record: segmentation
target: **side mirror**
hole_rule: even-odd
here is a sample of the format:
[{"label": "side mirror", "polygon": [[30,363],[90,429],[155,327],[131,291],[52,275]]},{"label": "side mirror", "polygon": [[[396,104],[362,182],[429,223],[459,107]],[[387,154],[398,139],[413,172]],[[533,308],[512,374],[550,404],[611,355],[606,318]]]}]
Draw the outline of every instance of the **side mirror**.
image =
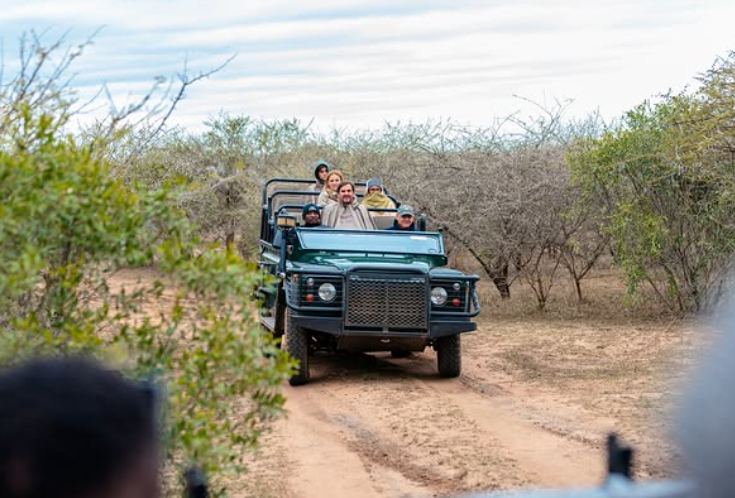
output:
[{"label": "side mirror", "polygon": [[282,230],[286,230],[297,227],[297,222],[296,217],[285,213],[283,214],[279,214],[277,218],[277,227]]}]

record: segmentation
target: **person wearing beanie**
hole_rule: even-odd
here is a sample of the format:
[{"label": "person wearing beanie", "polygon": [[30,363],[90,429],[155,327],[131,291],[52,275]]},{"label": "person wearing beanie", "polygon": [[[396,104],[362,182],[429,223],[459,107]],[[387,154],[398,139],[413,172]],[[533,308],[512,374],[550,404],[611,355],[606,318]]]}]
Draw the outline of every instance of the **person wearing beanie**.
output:
[{"label": "person wearing beanie", "polygon": [[338,203],[337,188],[344,180],[343,174],[336,170],[332,170],[326,175],[324,188],[318,197],[317,204],[319,207],[323,207]]},{"label": "person wearing beanie", "polygon": [[314,174],[316,181],[314,184],[309,187],[309,191],[321,192],[324,188],[328,173],[332,170],[331,165],[327,162],[323,160],[320,160],[315,163]]},{"label": "person wearing beanie", "polygon": [[[381,180],[378,178],[373,178],[368,181],[366,187],[366,194],[361,203],[367,208],[392,209],[396,208],[395,204],[384,192]],[[371,214],[380,214],[378,212]]]},{"label": "person wearing beanie", "polygon": [[321,224],[321,216],[319,208],[316,204],[310,203],[304,206],[302,210],[303,228],[328,228]]},{"label": "person wearing beanie", "polygon": [[403,205],[397,210],[396,218],[392,226],[385,230],[402,231],[417,231],[414,225],[415,217],[415,213],[413,208],[407,205]]}]

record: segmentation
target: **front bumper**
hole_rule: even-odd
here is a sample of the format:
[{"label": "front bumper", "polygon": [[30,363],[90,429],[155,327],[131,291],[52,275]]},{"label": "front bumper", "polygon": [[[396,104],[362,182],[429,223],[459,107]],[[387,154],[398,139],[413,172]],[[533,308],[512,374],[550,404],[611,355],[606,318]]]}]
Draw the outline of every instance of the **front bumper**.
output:
[{"label": "front bumper", "polygon": [[448,311],[440,309],[426,309],[426,320],[417,320],[421,327],[399,326],[352,326],[346,318],[346,314],[344,300],[340,306],[306,306],[300,305],[297,295],[291,285],[284,285],[286,304],[290,310],[292,319],[299,326],[309,330],[340,337],[407,338],[431,342],[442,337],[475,331],[478,326],[471,320],[480,313],[480,304],[474,284],[477,276],[464,277],[464,281],[469,282],[468,301],[467,307],[461,311]]},{"label": "front bumper", "polygon": [[310,313],[296,311],[292,311],[292,318],[298,326],[314,331],[337,336],[358,336],[394,338],[406,337],[419,338],[434,340],[442,337],[471,332],[477,330],[477,325],[468,318],[461,319],[457,318],[453,319],[444,318],[434,319],[430,321],[429,329],[425,331],[414,331],[398,329],[397,330],[387,329],[378,330],[365,328],[353,328],[345,327],[343,318],[338,316],[333,317],[317,316]]}]

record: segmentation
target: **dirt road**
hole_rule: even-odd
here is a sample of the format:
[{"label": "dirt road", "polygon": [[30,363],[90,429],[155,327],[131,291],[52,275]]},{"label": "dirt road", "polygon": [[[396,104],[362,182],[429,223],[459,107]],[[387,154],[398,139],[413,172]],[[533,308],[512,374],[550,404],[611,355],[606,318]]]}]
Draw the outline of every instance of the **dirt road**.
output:
[{"label": "dirt road", "polygon": [[[257,483],[258,495],[305,497],[372,497],[435,496],[466,491],[538,487],[583,486],[599,483],[604,473],[604,437],[608,430],[617,429],[634,442],[649,447],[656,437],[659,418],[648,424],[644,418],[660,408],[647,400],[661,398],[656,371],[665,369],[663,361],[653,361],[680,332],[657,327],[645,328],[624,326],[614,332],[617,348],[627,347],[627,359],[621,350],[613,351],[607,341],[611,334],[578,326],[571,330],[561,323],[541,332],[527,324],[505,324],[506,330],[484,331],[464,338],[464,372],[460,379],[438,379],[432,351],[397,360],[386,354],[316,357],[312,364],[312,382],[305,386],[285,389],[289,417],[277,423],[274,433],[267,437],[263,452],[256,457],[249,479]],[[638,472],[644,477],[658,472],[644,452]],[[571,363],[579,374],[568,378],[558,377]],[[556,346],[565,356],[554,352],[556,332],[566,339]],[[661,461],[666,452],[657,447],[655,461]],[[632,338],[647,338],[636,345]],[[640,408],[643,395],[647,409]],[[519,356],[518,347],[529,357]],[[543,359],[556,358],[545,365]]]},{"label": "dirt road", "polygon": [[367,497],[430,496],[461,490],[517,487],[527,485],[556,486],[595,482],[601,475],[599,451],[587,444],[550,432],[516,415],[502,388],[471,376],[458,380],[437,379],[432,356],[425,354],[401,361],[385,355],[321,360],[315,367],[315,381],[306,388],[289,388],[286,393],[291,414],[283,428],[291,444],[289,485],[295,496],[312,497],[362,496]]},{"label": "dirt road", "polygon": [[[701,350],[699,325],[654,315],[644,318],[617,308],[603,315],[599,310],[620,297],[619,279],[610,278],[612,291],[595,297],[588,306],[592,312],[566,306],[564,313],[536,313],[527,309],[506,309],[508,303],[490,304],[478,323],[478,332],[463,336],[463,373],[459,379],[440,379],[436,373],[436,358],[431,350],[398,360],[387,354],[319,356],[312,359],[310,384],[296,388],[284,386],[288,416],[274,422],[273,431],[262,436],[259,453],[248,456],[248,472],[227,483],[231,496],[268,498],[353,497],[426,497],[485,490],[503,490],[525,487],[586,486],[601,482],[604,468],[604,438],[613,429],[636,448],[636,475],[642,479],[671,475],[675,450],[666,439],[678,391]],[[148,273],[130,272],[119,275],[113,284],[132,286]],[[588,292],[608,289],[600,278]],[[531,296],[520,295],[515,303],[533,303]]]}]

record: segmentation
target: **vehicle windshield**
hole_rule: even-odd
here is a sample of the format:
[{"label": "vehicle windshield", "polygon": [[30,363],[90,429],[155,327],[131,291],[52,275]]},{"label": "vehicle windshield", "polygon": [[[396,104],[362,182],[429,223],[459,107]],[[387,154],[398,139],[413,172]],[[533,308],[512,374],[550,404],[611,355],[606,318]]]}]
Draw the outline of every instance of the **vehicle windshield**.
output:
[{"label": "vehicle windshield", "polygon": [[440,236],[436,233],[376,231],[329,230],[300,229],[298,232],[303,249],[310,250],[365,252],[374,252],[437,255],[442,254],[442,246]]}]

